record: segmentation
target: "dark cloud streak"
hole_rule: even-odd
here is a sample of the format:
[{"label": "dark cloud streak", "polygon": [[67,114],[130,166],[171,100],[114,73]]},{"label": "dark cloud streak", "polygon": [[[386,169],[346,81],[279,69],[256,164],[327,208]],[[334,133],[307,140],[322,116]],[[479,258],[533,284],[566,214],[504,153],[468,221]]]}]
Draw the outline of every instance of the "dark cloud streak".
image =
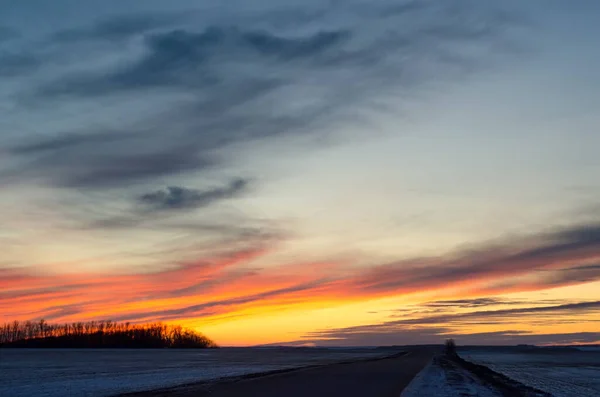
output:
[{"label": "dark cloud streak", "polygon": [[[44,179],[54,184],[75,188],[102,188],[127,185],[158,177],[205,171],[222,159],[215,159],[212,151],[233,143],[287,134],[303,134],[339,121],[343,114],[363,101],[367,102],[392,90],[403,95],[437,81],[454,80],[482,66],[482,60],[461,50],[461,45],[486,47],[502,37],[503,27],[512,23],[491,7],[464,7],[460,1],[449,6],[444,2],[436,5],[408,2],[392,10],[380,4],[369,7],[369,12],[340,4],[328,9],[318,18],[321,28],[310,27],[310,17],[303,29],[270,29],[239,17],[234,25],[217,19],[211,25],[191,24],[180,15],[124,15],[87,27],[63,31],[52,37],[56,50],[81,51],[81,46],[70,47],[70,41],[103,40],[109,43],[136,35],[142,37],[143,50],[137,59],[95,71],[71,71],[29,86],[24,103],[31,107],[97,100],[108,97],[115,101],[142,93],[157,102],[158,116],[139,120],[115,133],[94,132],[85,123],[61,134],[44,134],[53,137],[16,145],[8,151],[24,160],[5,177]],[[301,107],[287,106],[315,87],[319,91]],[[184,103],[164,103],[164,93],[177,93],[188,98]],[[333,15],[344,15],[343,23],[327,23]],[[266,11],[260,18],[269,20],[276,14]],[[115,56],[124,49],[115,44]]]},{"label": "dark cloud streak", "polygon": [[429,302],[422,305],[426,307],[441,308],[473,308],[485,306],[502,305],[508,305],[521,304],[524,302],[516,301],[512,301],[503,299],[495,298],[477,298],[473,299],[448,300]]},{"label": "dark cloud streak", "polygon": [[11,172],[22,177],[47,177],[60,186],[74,187],[101,188],[113,186],[122,186],[129,183],[142,181],[151,178],[200,170],[211,166],[212,162],[207,158],[203,158],[196,148],[166,141],[159,147],[147,147],[148,139],[140,134],[130,133],[101,133],[88,135],[68,135],[48,140],[21,145],[12,149],[12,153],[25,155],[31,158],[28,167]]},{"label": "dark cloud streak", "polygon": [[343,40],[347,36],[347,32],[321,32],[301,38],[287,38],[260,31],[245,31],[235,28],[225,28],[213,26],[200,33],[191,32],[186,30],[176,30],[148,35],[146,39],[148,54],[137,62],[122,69],[98,74],[75,76],[53,83],[43,89],[37,94],[47,98],[58,96],[92,97],[132,90],[144,90],[155,87],[179,87],[183,89],[196,89],[209,90],[228,77],[219,73],[216,63],[220,57],[224,61],[242,63],[254,60],[258,57],[283,62],[298,60],[315,60]]},{"label": "dark cloud streak", "polygon": [[2,51],[0,48],[0,77],[11,77],[37,70],[41,65],[41,61],[32,55],[24,52],[20,52]]},{"label": "dark cloud streak", "polygon": [[[537,280],[540,286],[547,285],[558,285],[580,281],[582,276],[587,281],[600,279],[600,269],[593,267],[572,268],[573,262],[580,261],[585,262],[598,259],[600,252],[599,226],[595,223],[585,225],[580,225],[544,235],[542,240],[528,242],[522,241],[519,245],[514,242],[465,252],[454,257],[442,258],[425,258],[402,261],[374,268],[355,281],[356,288],[376,292],[424,288],[429,285],[443,283],[450,285],[468,280],[514,276],[526,274],[543,269],[546,274],[541,274]],[[565,265],[571,265],[566,272]]]},{"label": "dark cloud streak", "polygon": [[168,210],[198,208],[207,206],[221,200],[232,198],[246,191],[248,184],[248,180],[242,179],[235,179],[226,186],[216,188],[209,190],[199,190],[175,186],[167,187],[166,190],[161,190],[145,194],[139,197],[139,201],[150,209],[157,210]]},{"label": "dark cloud streak", "polygon": [[600,338],[600,333],[559,334],[543,335],[532,334],[528,331],[497,331],[490,333],[467,333],[461,327],[486,324],[498,326],[503,324],[514,326],[517,319],[523,320],[527,319],[530,323],[538,319],[543,319],[545,325],[552,324],[555,317],[559,323],[565,315],[583,315],[593,313],[600,313],[600,301],[569,303],[560,305],[471,312],[459,314],[447,314],[389,321],[383,323],[319,331],[307,334],[307,339],[321,343],[334,339],[339,344],[363,344],[367,341],[372,344],[439,343],[445,338],[454,337],[464,344],[479,344],[554,343],[597,342]]}]

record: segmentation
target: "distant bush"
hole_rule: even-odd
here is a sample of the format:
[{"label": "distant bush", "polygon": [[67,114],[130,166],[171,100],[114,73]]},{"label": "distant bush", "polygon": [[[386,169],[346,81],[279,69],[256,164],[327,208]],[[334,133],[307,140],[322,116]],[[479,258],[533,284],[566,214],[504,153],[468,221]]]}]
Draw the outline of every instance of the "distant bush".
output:
[{"label": "distant bush", "polygon": [[456,356],[456,344],[454,340],[455,339],[450,338],[445,341],[445,354],[449,356]]},{"label": "distant bush", "polygon": [[29,321],[21,323],[17,321],[0,326],[0,347],[55,348],[213,348],[217,346],[214,342],[205,336],[191,329],[159,323],[143,324],[118,323],[110,321],[101,321],[81,322],[62,324],[48,324],[43,320],[36,322]]}]

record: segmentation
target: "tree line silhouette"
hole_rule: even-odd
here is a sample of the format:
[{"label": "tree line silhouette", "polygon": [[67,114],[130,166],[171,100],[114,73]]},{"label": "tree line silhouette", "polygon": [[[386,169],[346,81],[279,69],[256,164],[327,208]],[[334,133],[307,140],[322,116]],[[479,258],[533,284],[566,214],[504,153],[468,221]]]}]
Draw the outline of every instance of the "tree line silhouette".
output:
[{"label": "tree line silhouette", "polygon": [[55,348],[213,348],[218,346],[207,337],[191,329],[176,325],[169,325],[161,323],[139,324],[121,323],[110,321],[100,321],[80,322],[61,324],[50,324],[43,320],[22,322],[16,321],[0,326],[0,347]]}]

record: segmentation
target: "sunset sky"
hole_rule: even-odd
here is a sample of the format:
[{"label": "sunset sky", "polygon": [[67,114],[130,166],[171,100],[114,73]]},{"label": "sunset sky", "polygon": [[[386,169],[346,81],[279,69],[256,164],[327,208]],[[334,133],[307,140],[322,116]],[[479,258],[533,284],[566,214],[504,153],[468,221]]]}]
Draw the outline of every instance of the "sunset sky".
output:
[{"label": "sunset sky", "polygon": [[437,343],[452,335],[459,344],[600,343],[600,2],[593,0],[413,0],[269,0],[257,1],[169,0],[0,0],[0,322],[40,319],[55,323],[106,319],[135,322],[165,321],[196,327],[222,345],[271,344],[363,345]]}]

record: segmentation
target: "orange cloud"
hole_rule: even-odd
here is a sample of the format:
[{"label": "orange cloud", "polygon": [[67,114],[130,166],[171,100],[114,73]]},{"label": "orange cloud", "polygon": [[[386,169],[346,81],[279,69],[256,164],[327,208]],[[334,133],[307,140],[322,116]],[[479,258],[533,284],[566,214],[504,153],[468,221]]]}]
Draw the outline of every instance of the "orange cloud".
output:
[{"label": "orange cloud", "polygon": [[0,321],[42,318],[53,321],[69,321],[108,318],[121,321],[173,321],[196,318],[206,319],[242,315],[253,315],[262,311],[316,304],[332,304],[456,288],[460,288],[465,295],[535,290],[600,279],[600,226],[581,226],[535,237],[458,253],[447,257],[421,258],[362,268],[352,267],[350,263],[283,264],[277,267],[259,268],[261,258],[270,252],[262,247],[234,252],[221,257],[208,258],[151,273],[133,274],[35,274],[32,269],[0,269]]}]

